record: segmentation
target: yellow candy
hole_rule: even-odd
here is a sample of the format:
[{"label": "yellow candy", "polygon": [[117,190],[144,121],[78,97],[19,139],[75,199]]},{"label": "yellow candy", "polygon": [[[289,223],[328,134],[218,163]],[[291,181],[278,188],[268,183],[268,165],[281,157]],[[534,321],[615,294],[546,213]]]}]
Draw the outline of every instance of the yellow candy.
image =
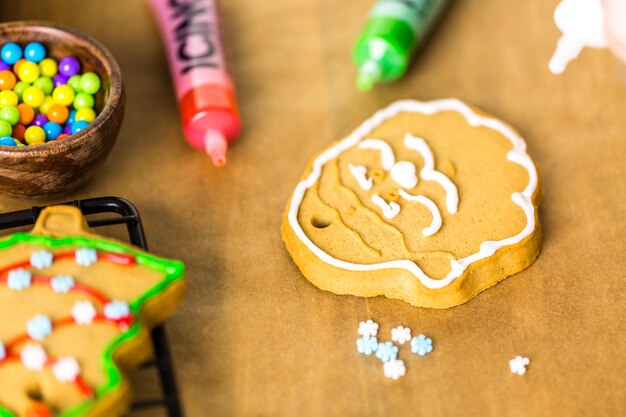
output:
[{"label": "yellow candy", "polygon": [[20,80],[28,83],[32,83],[39,78],[40,74],[40,70],[38,65],[34,62],[26,61],[19,66],[18,73]]},{"label": "yellow candy", "polygon": [[46,137],[45,131],[41,127],[37,126],[29,126],[25,131],[24,135],[24,139],[29,145],[38,142],[44,142]]},{"label": "yellow candy", "polygon": [[22,97],[22,101],[27,104],[34,108],[39,108],[44,101],[45,96],[42,90],[36,87],[31,86],[25,89]]},{"label": "yellow candy", "polygon": [[75,115],[75,121],[85,121],[89,123],[93,122],[93,121],[96,117],[95,111],[93,109],[89,108],[82,108],[78,110],[77,111]]},{"label": "yellow candy", "polygon": [[61,85],[56,87],[53,92],[53,96],[54,102],[62,105],[67,106],[71,105],[74,99],[75,95],[74,90],[70,86],[66,85]]},{"label": "yellow candy", "polygon": [[50,96],[46,96],[43,102],[39,107],[39,111],[44,114],[47,114],[49,110],[55,103],[52,97]]},{"label": "yellow candy", "polygon": [[0,91],[0,108],[8,106],[17,106],[18,102],[18,97],[16,93],[10,90],[2,90],[4,91]]},{"label": "yellow candy", "polygon": [[50,58],[44,58],[39,64],[41,75],[44,76],[52,78],[56,75],[58,71],[58,67],[57,63],[54,59]]}]

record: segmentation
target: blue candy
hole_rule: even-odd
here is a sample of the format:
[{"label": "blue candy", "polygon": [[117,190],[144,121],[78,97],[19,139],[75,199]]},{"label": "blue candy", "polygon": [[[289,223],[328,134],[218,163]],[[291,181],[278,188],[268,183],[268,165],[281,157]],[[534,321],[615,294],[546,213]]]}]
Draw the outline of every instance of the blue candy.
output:
[{"label": "blue candy", "polygon": [[36,42],[32,42],[27,45],[24,50],[24,57],[29,61],[36,63],[38,63],[45,58],[46,54],[46,50],[43,44]]},{"label": "blue candy", "polygon": [[11,65],[15,64],[18,60],[22,58],[22,48],[16,43],[11,42],[5,44],[0,51],[0,56],[5,63]]},{"label": "blue candy", "polygon": [[0,138],[0,145],[9,146],[17,146],[14,139],[12,137],[8,136],[5,136]]},{"label": "blue candy", "polygon": [[53,122],[48,122],[44,124],[43,128],[45,132],[47,140],[54,140],[62,133],[63,129],[60,124]]},{"label": "blue candy", "polygon": [[75,122],[76,110],[72,109],[71,111],[70,109],[66,123],[67,125],[71,125]]},{"label": "blue candy", "polygon": [[71,130],[72,134],[75,134],[86,128],[89,124],[88,122],[81,120],[82,121],[77,121],[72,124],[71,126],[72,126]]}]

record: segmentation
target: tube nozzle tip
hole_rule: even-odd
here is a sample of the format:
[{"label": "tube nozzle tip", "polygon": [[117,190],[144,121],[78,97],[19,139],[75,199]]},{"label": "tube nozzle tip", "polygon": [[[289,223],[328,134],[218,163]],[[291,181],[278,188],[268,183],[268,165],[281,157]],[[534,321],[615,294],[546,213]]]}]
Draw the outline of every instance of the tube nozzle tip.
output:
[{"label": "tube nozzle tip", "polygon": [[205,150],[207,154],[211,157],[213,164],[217,167],[223,167],[226,163],[226,153],[228,146],[227,140],[223,133],[217,130],[212,129],[207,132],[205,138]]}]

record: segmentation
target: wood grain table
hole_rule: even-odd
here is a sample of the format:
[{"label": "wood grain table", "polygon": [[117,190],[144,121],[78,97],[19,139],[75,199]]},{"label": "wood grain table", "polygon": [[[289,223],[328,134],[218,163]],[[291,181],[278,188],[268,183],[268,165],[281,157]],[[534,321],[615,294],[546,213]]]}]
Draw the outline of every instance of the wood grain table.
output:
[{"label": "wood grain table", "polygon": [[[160,37],[146,2],[138,0],[70,1],[21,0],[0,2],[1,20],[46,19],[73,26],[100,39],[118,59],[127,85],[127,113],[117,145],[97,177],[81,191],[62,200],[114,194],[132,200],[141,211],[152,252],[186,261],[190,290],[185,303],[167,325],[186,416],[611,416],[626,415],[626,164],[626,91],[610,54],[601,50],[586,50],[562,77],[550,75],[546,66],[559,34],[551,19],[557,0],[456,0],[435,35],[403,80],[363,95],[354,88],[350,49],[372,1],[359,0],[224,0],[223,22],[246,131],[230,154],[226,169],[214,169],[206,156],[193,151],[184,143]],[[541,215],[545,232],[543,253],[529,269],[503,282],[464,305],[444,311],[415,308],[399,301],[338,296],[320,291],[302,277],[284,249],[279,231],[282,210],[310,156],[348,133],[376,110],[400,98],[431,99],[456,96],[508,121],[521,131],[540,170],[545,192]],[[400,323],[434,338],[435,351],[424,359],[402,351],[409,372],[398,382],[384,379],[381,364],[354,351],[358,322],[370,318],[380,322],[382,335]],[[507,361],[519,353],[532,358],[526,376],[510,374]],[[133,378],[139,398],[151,395],[150,376],[137,373]],[[2,212],[32,206],[32,202],[0,200]],[[133,416],[163,415],[144,411]]]}]

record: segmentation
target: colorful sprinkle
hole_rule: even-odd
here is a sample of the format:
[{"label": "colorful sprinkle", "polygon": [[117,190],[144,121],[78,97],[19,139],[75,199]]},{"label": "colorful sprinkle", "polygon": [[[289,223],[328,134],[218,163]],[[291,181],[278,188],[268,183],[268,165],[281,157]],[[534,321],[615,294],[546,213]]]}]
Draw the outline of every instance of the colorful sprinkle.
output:
[{"label": "colorful sprinkle", "polygon": [[378,346],[378,342],[376,337],[364,336],[361,338],[357,339],[356,343],[358,352],[367,356],[372,355],[377,350]]},{"label": "colorful sprinkle", "polygon": [[27,326],[27,332],[30,338],[39,341],[45,339],[52,331],[52,323],[49,317],[44,315],[37,315],[28,321]]},{"label": "colorful sprinkle", "polygon": [[30,258],[30,262],[31,266],[35,268],[40,269],[46,268],[51,266],[53,261],[53,255],[51,252],[44,250],[33,252]]},{"label": "colorful sprinkle", "polygon": [[397,326],[397,327],[391,330],[392,340],[400,344],[403,344],[408,341],[411,340],[411,331],[409,328],[402,326]]},{"label": "colorful sprinkle", "polygon": [[359,323],[358,334],[359,334],[365,337],[371,337],[376,336],[378,331],[379,325],[371,320],[367,320],[367,321]]},{"label": "colorful sprinkle", "polygon": [[104,314],[107,319],[113,320],[117,320],[122,319],[128,317],[130,313],[130,309],[128,303],[121,301],[116,300],[108,303],[104,306]]},{"label": "colorful sprinkle", "polygon": [[526,374],[526,368],[530,362],[529,358],[517,355],[514,359],[509,361],[509,366],[511,372],[520,376]]},{"label": "colorful sprinkle", "polygon": [[28,343],[23,348],[20,353],[20,358],[25,367],[30,370],[35,370],[39,371],[43,369],[47,361],[47,355],[45,351],[41,345],[33,343]]},{"label": "colorful sprinkle", "polygon": [[52,366],[52,370],[56,378],[61,382],[74,382],[80,373],[80,367],[76,359],[72,357],[60,357]]},{"label": "colorful sprinkle", "polygon": [[405,376],[406,372],[406,369],[403,361],[395,359],[384,363],[383,368],[385,377],[390,378],[394,380],[398,380],[401,377]]},{"label": "colorful sprinkle", "polygon": [[75,251],[75,260],[78,265],[83,266],[89,266],[97,262],[97,251],[92,248],[81,248]]},{"label": "colorful sprinkle", "polygon": [[52,288],[55,293],[67,293],[74,287],[75,283],[74,279],[70,276],[66,275],[59,275],[52,278],[50,283]]},{"label": "colorful sprinkle", "polygon": [[387,342],[383,342],[379,343],[376,352],[376,357],[382,361],[385,362],[398,359],[397,358],[399,348],[389,341],[388,340]]},{"label": "colorful sprinkle", "polygon": [[71,314],[76,324],[81,325],[88,325],[92,323],[97,313],[95,306],[89,301],[77,301],[74,305],[71,310]]},{"label": "colorful sprinkle", "polygon": [[432,341],[431,339],[422,334],[421,334],[411,339],[411,351],[419,355],[420,356],[424,356],[429,353],[433,350]]},{"label": "colorful sprinkle", "polygon": [[7,284],[10,289],[16,291],[21,291],[30,287],[31,283],[32,276],[29,270],[19,269],[9,271],[7,279]]}]

